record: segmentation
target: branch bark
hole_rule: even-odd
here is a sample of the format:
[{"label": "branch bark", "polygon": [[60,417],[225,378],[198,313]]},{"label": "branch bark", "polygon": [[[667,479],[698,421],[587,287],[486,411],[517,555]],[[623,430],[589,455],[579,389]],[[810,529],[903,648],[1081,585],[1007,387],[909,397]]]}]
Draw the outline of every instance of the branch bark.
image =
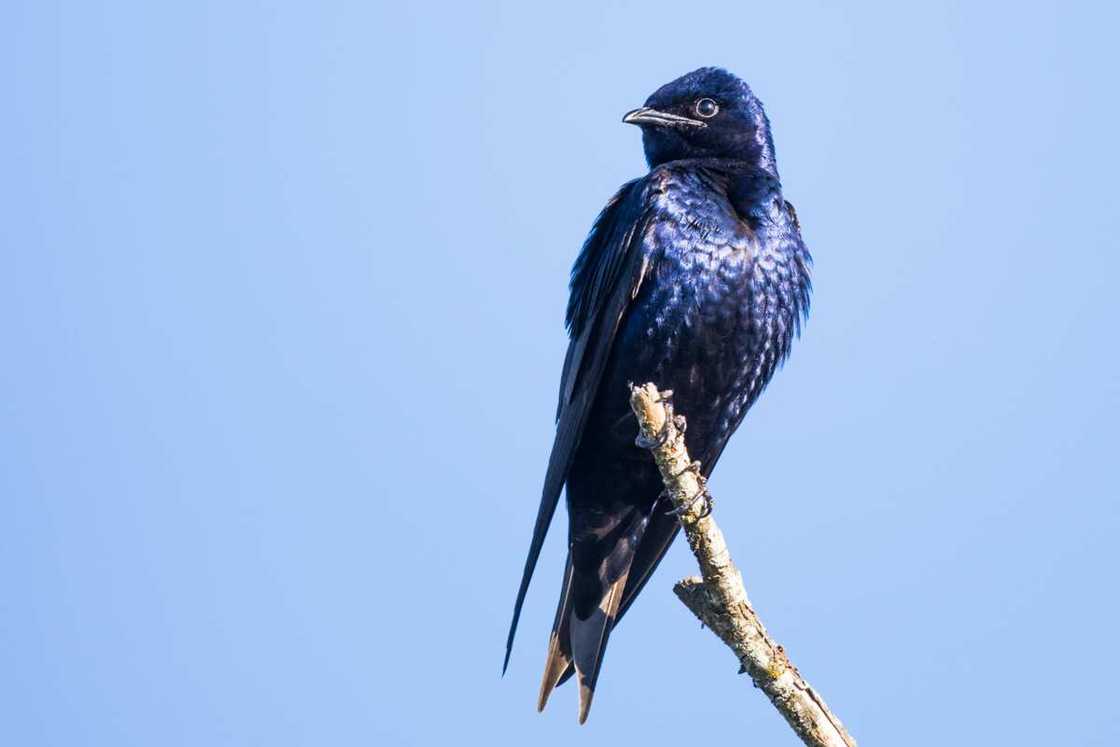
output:
[{"label": "branch bark", "polygon": [[740,672],[749,674],[755,686],[762,690],[806,745],[813,747],[855,747],[855,741],[819,695],[803,678],[783,650],[769,635],[751,606],[739,571],[732,561],[722,533],[710,514],[710,505],[698,463],[692,462],[685,446],[683,417],[673,415],[669,404],[671,392],[660,392],[653,383],[631,387],[630,404],[638,420],[642,441],[652,452],[669,495],[680,516],[680,522],[699,565],[703,578],[692,577],[678,582],[673,590],[684,604],[732,650],[741,664]]}]

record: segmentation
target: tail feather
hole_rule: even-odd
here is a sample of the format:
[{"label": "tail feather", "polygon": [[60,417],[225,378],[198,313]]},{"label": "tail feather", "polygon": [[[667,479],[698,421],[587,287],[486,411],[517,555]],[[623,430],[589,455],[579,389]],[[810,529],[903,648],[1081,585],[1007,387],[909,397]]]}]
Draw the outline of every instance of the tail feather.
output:
[{"label": "tail feather", "polygon": [[[661,497],[655,505],[648,525],[639,545],[630,569],[623,591],[620,605],[612,627],[617,626],[657,567],[678,533],[680,526],[676,516],[664,511],[667,499]],[[570,650],[568,654],[569,663],[566,669],[559,677],[554,687],[562,685],[575,674],[575,667],[570,661]]]},{"label": "tail feather", "polygon": [[563,649],[568,648],[566,639],[561,639],[557,633],[553,633],[550,638],[549,650],[538,698],[537,708],[538,712],[543,711],[552,692],[559,683],[566,672],[572,669],[571,652]]},{"label": "tail feather", "polygon": [[550,636],[549,646],[539,694],[537,709],[543,711],[551,693],[572,666],[572,655],[569,638],[569,621],[572,604],[571,597],[571,590],[573,573],[570,555],[566,564],[562,588],[552,632]]},{"label": "tail feather", "polygon": [[[565,570],[564,581],[550,640],[538,701],[538,710],[543,710],[554,688],[574,674],[578,676],[580,694],[579,723],[584,723],[588,716],[609,636],[618,618],[645,582],[675,533],[676,520],[654,523],[653,545],[647,550],[643,539],[650,522],[649,512],[633,511],[604,516],[589,516],[579,530],[580,539],[572,542]],[[590,557],[592,564],[577,565]]]},{"label": "tail feather", "polygon": [[538,711],[543,711],[554,688],[574,673],[578,674],[580,693],[579,722],[584,723],[587,719],[607,642],[617,617],[628,575],[628,570],[611,584],[599,604],[586,619],[580,619],[573,607],[572,592],[574,572],[569,557],[556,617],[550,639],[538,700]]},{"label": "tail feather", "polygon": [[579,724],[586,723],[607,643],[617,615],[628,573],[627,572],[611,584],[600,604],[587,619],[581,621],[573,609],[569,616],[570,642],[573,661],[580,685]]}]

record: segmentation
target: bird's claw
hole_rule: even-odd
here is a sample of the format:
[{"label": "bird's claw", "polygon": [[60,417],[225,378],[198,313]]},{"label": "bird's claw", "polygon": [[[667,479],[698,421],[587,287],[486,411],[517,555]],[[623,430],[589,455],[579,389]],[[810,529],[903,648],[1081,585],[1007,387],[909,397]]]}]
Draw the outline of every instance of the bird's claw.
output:
[{"label": "bird's claw", "polygon": [[669,436],[669,428],[667,423],[656,435],[651,438],[647,438],[644,434],[639,433],[635,440],[636,446],[645,449],[652,449],[661,447],[667,443]]},{"label": "bird's claw", "polygon": [[680,471],[677,476],[693,470],[700,486],[697,492],[679,506],[674,507],[666,511],[666,515],[675,515],[679,517],[693,508],[698,501],[704,501],[704,505],[700,510],[697,518],[704,518],[711,515],[714,499],[707,486],[707,479],[699,472],[700,464],[697,460]]},{"label": "bird's claw", "polygon": [[703,485],[705,479],[701,471],[702,465],[699,460],[694,460],[688,465],[676,473],[672,475],[673,478],[677,478],[683,475],[687,472],[692,472]]},{"label": "bird's claw", "polygon": [[644,449],[654,449],[665,445],[670,437],[672,427],[677,427],[679,431],[683,433],[683,428],[677,425],[678,418],[683,422],[683,416],[675,416],[673,411],[672,400],[673,391],[667,390],[661,393],[660,401],[665,408],[666,416],[662,426],[656,435],[648,438],[640,431],[634,442],[637,446]]}]

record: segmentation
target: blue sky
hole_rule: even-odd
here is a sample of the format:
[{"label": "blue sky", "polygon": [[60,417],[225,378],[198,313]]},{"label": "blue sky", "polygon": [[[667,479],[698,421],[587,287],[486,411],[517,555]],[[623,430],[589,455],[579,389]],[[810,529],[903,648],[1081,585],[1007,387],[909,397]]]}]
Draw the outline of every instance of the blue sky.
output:
[{"label": "blue sky", "polygon": [[553,745],[741,738],[756,744],[796,744],[792,733],[669,591],[695,565],[678,545],[612,640],[589,725],[576,727],[575,692],[565,686],[542,717],[533,707],[563,559],[563,520],[549,540],[530,595],[509,675],[498,678],[505,632],[550,445],[568,268],[595,214],[618,185],[644,171],[638,131],[618,121],[660,84],[700,65],[722,64],[748,80],[769,109],[784,183],[816,260],[813,314],[793,355],[728,448],[713,479],[718,515],[764,622],[864,744],[1116,744],[1120,727],[1114,696],[1117,545],[1117,232],[1116,10],[1091,3],[974,4],[663,3],[468,4],[9,2],[0,13],[2,261],[0,276],[0,743],[17,745],[439,744],[454,740]]}]

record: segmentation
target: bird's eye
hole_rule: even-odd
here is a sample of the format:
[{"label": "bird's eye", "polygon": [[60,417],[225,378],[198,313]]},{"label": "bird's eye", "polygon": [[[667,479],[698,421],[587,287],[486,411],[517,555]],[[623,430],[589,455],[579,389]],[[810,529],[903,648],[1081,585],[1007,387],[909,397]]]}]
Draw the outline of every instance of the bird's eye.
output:
[{"label": "bird's eye", "polygon": [[701,98],[696,102],[695,107],[696,114],[704,118],[710,118],[715,116],[719,111],[719,107],[716,101],[710,98]]}]

